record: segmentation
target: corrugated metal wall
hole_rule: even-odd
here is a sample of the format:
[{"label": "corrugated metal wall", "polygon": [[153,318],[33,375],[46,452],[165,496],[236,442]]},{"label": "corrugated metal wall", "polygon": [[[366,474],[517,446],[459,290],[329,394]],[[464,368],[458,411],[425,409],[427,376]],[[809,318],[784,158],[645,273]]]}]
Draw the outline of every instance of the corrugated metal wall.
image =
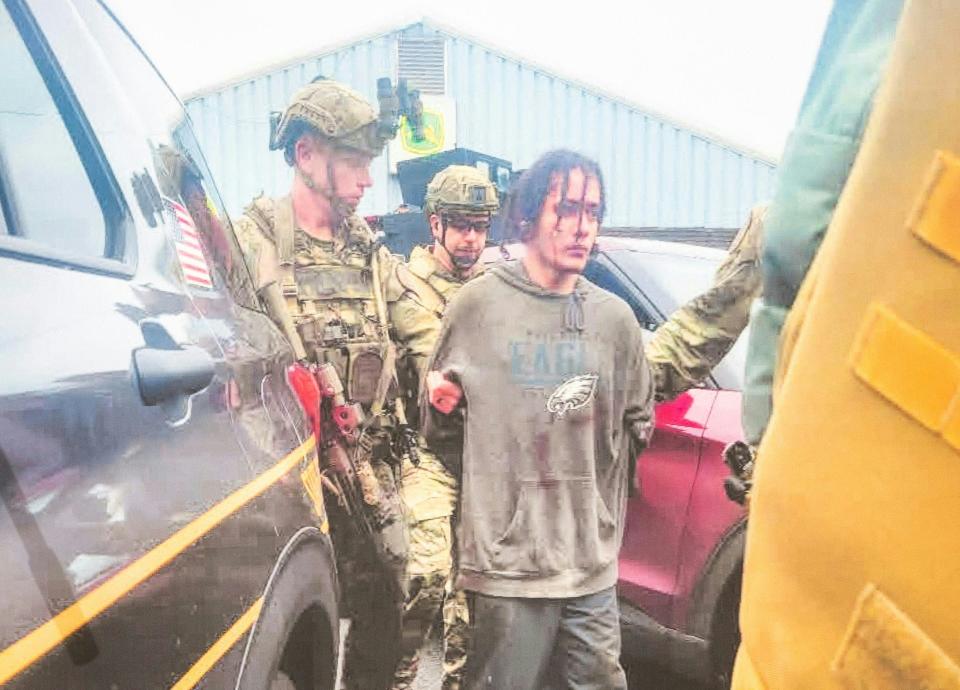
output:
[{"label": "corrugated metal wall", "polygon": [[[500,54],[451,32],[440,32],[422,23],[399,31],[358,42],[325,55],[266,73],[189,99],[186,105],[230,212],[237,213],[256,193],[283,194],[292,179],[281,153],[268,151],[269,112],[282,109],[295,90],[320,73],[349,84],[375,102],[376,79],[381,76],[396,77],[398,42],[401,33],[413,37],[441,34],[446,42],[446,90],[457,102],[457,145],[510,160],[516,170],[529,166],[542,151],[561,146],[581,151],[600,161],[608,185],[609,211],[606,225],[656,227],[738,227],[752,205],[771,196],[775,167],[764,161]],[[379,213],[393,210],[401,201],[399,185],[389,173],[385,156],[375,160],[372,171],[375,183],[365,198],[360,212]]]}]

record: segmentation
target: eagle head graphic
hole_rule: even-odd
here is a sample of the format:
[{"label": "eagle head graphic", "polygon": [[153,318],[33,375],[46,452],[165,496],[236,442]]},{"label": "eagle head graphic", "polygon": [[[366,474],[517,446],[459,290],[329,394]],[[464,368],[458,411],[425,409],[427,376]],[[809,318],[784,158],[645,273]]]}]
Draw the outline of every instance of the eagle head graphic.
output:
[{"label": "eagle head graphic", "polygon": [[558,385],[547,401],[546,409],[560,419],[569,411],[583,408],[591,401],[595,394],[598,377],[596,374],[585,374],[570,378]]}]

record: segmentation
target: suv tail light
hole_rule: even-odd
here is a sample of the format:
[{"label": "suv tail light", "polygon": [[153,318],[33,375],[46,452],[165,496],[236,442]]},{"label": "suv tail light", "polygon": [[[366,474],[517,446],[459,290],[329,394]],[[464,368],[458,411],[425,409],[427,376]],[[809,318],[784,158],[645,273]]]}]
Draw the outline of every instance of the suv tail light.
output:
[{"label": "suv tail light", "polygon": [[318,382],[311,371],[300,363],[294,363],[287,367],[286,374],[288,384],[295,393],[305,412],[311,425],[314,434],[318,443],[322,440],[320,433],[320,416],[321,394]]}]

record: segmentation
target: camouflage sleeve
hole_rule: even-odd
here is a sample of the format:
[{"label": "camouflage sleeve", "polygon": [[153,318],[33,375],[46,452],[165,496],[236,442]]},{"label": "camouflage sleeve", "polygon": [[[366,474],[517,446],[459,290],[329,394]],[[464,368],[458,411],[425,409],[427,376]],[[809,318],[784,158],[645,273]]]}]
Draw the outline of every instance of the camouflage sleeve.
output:
[{"label": "camouflage sleeve", "polygon": [[426,372],[429,359],[440,332],[440,319],[433,313],[428,311],[415,300],[405,296],[389,305],[390,319],[394,327],[398,344],[402,349],[402,355],[415,372],[418,380],[422,379]]},{"label": "camouflage sleeve", "polygon": [[654,429],[655,416],[654,407],[656,389],[652,370],[644,354],[639,326],[637,326],[636,347],[632,349],[633,356],[627,368],[628,374],[628,397],[623,419],[629,442],[629,456],[632,460],[647,446]]},{"label": "camouflage sleeve", "polygon": [[[466,400],[462,401],[461,406],[448,415],[442,414],[429,404],[426,387],[422,385],[419,399],[421,435],[453,477],[461,477],[463,443],[464,437]],[[444,316],[441,329],[433,352],[427,366],[427,371],[441,371],[456,380],[464,369],[463,357],[466,350],[463,340],[475,337],[474,329],[463,324],[471,324],[473,304],[469,299],[459,299],[467,296],[460,292],[457,299],[452,300]]]},{"label": "camouflage sleeve", "polygon": [[752,210],[748,223],[738,234],[727,257],[718,270],[712,287],[680,307],[656,332],[645,348],[652,372],[658,401],[669,400],[702,382],[733,346],[749,320],[750,306],[759,295],[761,287],[760,255],[765,207]]},{"label": "camouflage sleeve", "polygon": [[410,368],[419,382],[425,375],[427,364],[439,335],[441,322],[438,314],[428,309],[411,288],[412,282],[404,279],[407,268],[398,258],[388,252],[385,248],[380,248],[380,261],[389,319],[397,344],[400,348],[400,355],[403,365]]},{"label": "camouflage sleeve", "polygon": [[234,231],[252,278],[254,288],[259,291],[265,284],[276,278],[276,250],[273,238],[264,232],[264,226],[245,212],[232,221]]}]

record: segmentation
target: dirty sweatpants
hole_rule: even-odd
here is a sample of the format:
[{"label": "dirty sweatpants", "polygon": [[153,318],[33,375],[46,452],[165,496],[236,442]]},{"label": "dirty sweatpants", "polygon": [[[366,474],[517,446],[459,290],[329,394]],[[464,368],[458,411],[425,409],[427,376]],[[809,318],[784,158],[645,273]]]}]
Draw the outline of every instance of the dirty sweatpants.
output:
[{"label": "dirty sweatpants", "polygon": [[465,674],[465,689],[470,690],[525,690],[550,688],[578,690],[627,690],[625,675],[619,661],[621,643],[618,608],[615,587],[581,597],[558,599],[537,599],[492,597],[469,591],[471,631]]}]

